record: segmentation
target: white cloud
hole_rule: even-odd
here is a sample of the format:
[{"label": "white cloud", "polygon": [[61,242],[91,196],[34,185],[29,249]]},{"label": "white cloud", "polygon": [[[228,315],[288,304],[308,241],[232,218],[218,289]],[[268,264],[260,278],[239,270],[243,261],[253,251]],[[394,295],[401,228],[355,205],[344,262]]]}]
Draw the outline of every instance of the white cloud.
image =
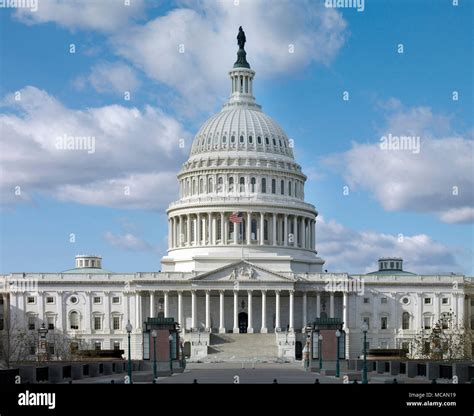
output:
[{"label": "white cloud", "polygon": [[74,83],[81,89],[82,89],[89,85],[97,91],[101,93],[108,92],[114,92],[123,96],[125,92],[133,92],[139,87],[140,83],[134,70],[128,65],[118,62],[113,63],[107,62],[103,62],[93,66],[89,75],[78,77]]},{"label": "white cloud", "polygon": [[142,239],[130,233],[120,234],[115,234],[109,231],[105,233],[104,237],[107,242],[113,246],[121,249],[133,251],[148,251],[153,250],[153,247],[148,243]]},{"label": "white cloud", "polygon": [[[181,105],[191,98],[195,109],[206,110],[216,104],[216,96],[221,100],[227,83],[227,73],[236,59],[237,46],[236,41],[237,29],[242,24],[247,36],[246,48],[248,60],[257,73],[258,77],[274,74],[286,73],[300,69],[315,61],[326,65],[332,60],[344,43],[346,23],[338,11],[324,8],[321,4],[310,1],[296,2],[284,0],[271,2],[240,0],[238,7],[231,0],[225,1],[204,0],[200,1],[181,2],[183,6],[142,25],[137,25],[126,32],[113,34],[110,41],[117,53],[145,71],[149,77],[178,91],[181,96]],[[289,52],[290,44],[294,45],[294,53]],[[184,46],[184,53],[180,53],[180,45]]]},{"label": "white cloud", "polygon": [[[46,193],[65,201],[107,206],[158,209],[164,208],[176,195],[178,187],[175,176],[186,156],[188,150],[180,147],[179,139],[189,140],[190,136],[178,122],[155,107],[147,106],[142,110],[115,105],[83,110],[70,109],[42,90],[30,86],[21,89],[21,101],[15,101],[12,96],[5,97],[3,105],[8,113],[0,115],[1,146],[0,163],[4,172],[0,178],[0,188],[3,202],[32,199],[35,193]],[[77,146],[72,150],[58,148],[58,143],[86,137],[95,145],[85,150]],[[21,196],[14,193],[17,186],[21,187]]]},{"label": "white cloud", "polygon": [[378,270],[377,261],[379,257],[388,256],[395,256],[404,258],[404,269],[415,273],[430,274],[460,272],[461,268],[458,263],[457,257],[462,255],[461,250],[444,245],[423,234],[408,236],[402,236],[379,233],[372,231],[356,231],[348,228],[333,220],[326,221],[325,219],[318,217],[317,229],[317,246],[318,254],[327,261],[324,267],[330,271],[349,271],[353,273],[365,273]]},{"label": "white cloud", "polygon": [[125,26],[133,21],[142,17],[144,13],[144,0],[131,0],[128,6],[124,0],[111,0],[89,1],[71,0],[67,1],[63,0],[38,0],[38,10],[33,12],[25,8],[17,8],[13,16],[20,21],[28,25],[52,22],[73,31],[79,29],[94,30],[102,32],[110,32],[121,29]]},{"label": "white cloud", "polygon": [[353,143],[352,148],[345,153],[333,155],[326,159],[327,164],[338,168],[348,185],[354,190],[361,189],[368,190],[387,211],[399,211],[403,210],[434,213],[443,221],[451,223],[473,221],[474,181],[473,168],[474,142],[455,132],[452,128],[449,118],[433,114],[429,108],[419,107],[406,110],[401,108],[388,116],[386,126],[381,132],[381,137],[391,135],[395,137],[405,136],[420,137],[419,152],[413,147],[406,150],[383,149],[380,142],[367,144]]}]

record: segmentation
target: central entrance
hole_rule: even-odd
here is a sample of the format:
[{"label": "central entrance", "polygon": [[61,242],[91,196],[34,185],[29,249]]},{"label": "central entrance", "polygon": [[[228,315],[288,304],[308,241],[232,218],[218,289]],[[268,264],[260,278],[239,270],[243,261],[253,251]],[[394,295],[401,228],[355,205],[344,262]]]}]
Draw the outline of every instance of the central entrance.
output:
[{"label": "central entrance", "polygon": [[248,317],[247,313],[244,312],[240,312],[238,316],[239,329],[239,333],[247,333],[248,323]]}]

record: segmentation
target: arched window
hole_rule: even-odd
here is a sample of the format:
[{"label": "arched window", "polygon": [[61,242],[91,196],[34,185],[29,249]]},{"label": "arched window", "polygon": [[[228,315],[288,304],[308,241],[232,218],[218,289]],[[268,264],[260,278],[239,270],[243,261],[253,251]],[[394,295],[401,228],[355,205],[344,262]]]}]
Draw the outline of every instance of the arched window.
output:
[{"label": "arched window", "polygon": [[251,136],[248,137],[248,142],[251,144],[253,144],[253,137]]},{"label": "arched window", "polygon": [[255,191],[256,180],[253,176],[251,179],[251,192],[254,193]]},{"label": "arched window", "polygon": [[272,194],[276,194],[276,180],[274,179],[272,179]]},{"label": "arched window", "polygon": [[231,177],[229,179],[229,192],[234,192],[234,179],[235,178]]},{"label": "arched window", "polygon": [[223,144],[226,144],[227,142],[227,137],[224,135],[222,140]]},{"label": "arched window", "polygon": [[211,178],[213,177],[209,178],[208,185],[208,193],[212,193],[213,191],[213,178]]},{"label": "arched window", "polygon": [[269,145],[269,138],[267,137],[265,137],[265,141],[266,145]]},{"label": "arched window", "polygon": [[245,178],[243,177],[241,177],[239,181],[239,192],[242,193],[245,191]]},{"label": "arched window", "polygon": [[294,196],[297,197],[298,197],[298,181],[295,181],[294,188],[295,188],[294,191]]},{"label": "arched window", "polygon": [[200,178],[199,183],[199,192],[201,195],[204,191],[204,183],[203,178]]},{"label": "arched window", "polygon": [[280,139],[279,142],[279,146],[282,147],[282,143]]},{"label": "arched window", "polygon": [[192,195],[195,195],[196,193],[196,180],[193,180],[192,183]]},{"label": "arched window", "polygon": [[257,142],[259,145],[263,143],[262,142],[261,136],[258,136],[257,138]]},{"label": "arched window", "polygon": [[217,193],[219,193],[223,192],[223,179],[224,178],[220,177],[219,176],[218,181]]},{"label": "arched window", "polygon": [[240,143],[243,144],[244,142],[244,137],[242,134],[240,137]]},{"label": "arched window", "polygon": [[74,311],[70,313],[70,329],[78,330],[79,329],[79,325],[80,319],[79,321],[79,316],[78,312]]},{"label": "arched window", "polygon": [[280,187],[281,196],[282,195],[284,195],[284,186],[285,188],[284,184],[284,180],[281,180]]},{"label": "arched window", "polygon": [[235,143],[235,137],[233,134],[231,137],[231,143]]},{"label": "arched window", "polygon": [[288,188],[289,186],[288,191],[289,196],[293,195],[292,194],[292,183],[293,182],[289,181]]},{"label": "arched window", "polygon": [[410,314],[407,312],[403,312],[402,317],[402,329],[405,330],[409,330],[410,328]]},{"label": "arched window", "polygon": [[262,178],[261,185],[262,193],[266,193],[266,178]]},{"label": "arched window", "polygon": [[276,141],[274,137],[273,140],[273,145],[276,146]]}]

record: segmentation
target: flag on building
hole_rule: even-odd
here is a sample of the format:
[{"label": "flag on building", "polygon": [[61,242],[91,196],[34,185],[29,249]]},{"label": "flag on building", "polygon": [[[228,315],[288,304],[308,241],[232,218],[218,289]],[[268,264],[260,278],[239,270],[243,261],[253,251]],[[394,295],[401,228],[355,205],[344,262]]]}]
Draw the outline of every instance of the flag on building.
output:
[{"label": "flag on building", "polygon": [[229,218],[232,223],[242,223],[243,221],[243,213],[241,212],[235,212],[231,214]]}]

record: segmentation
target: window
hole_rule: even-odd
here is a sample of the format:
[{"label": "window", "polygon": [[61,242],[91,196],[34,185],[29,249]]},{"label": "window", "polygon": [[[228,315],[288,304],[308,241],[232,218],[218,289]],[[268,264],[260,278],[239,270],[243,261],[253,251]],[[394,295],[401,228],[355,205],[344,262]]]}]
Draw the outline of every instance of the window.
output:
[{"label": "window", "polygon": [[28,297],[27,298],[27,303],[30,304],[35,304],[35,297],[31,296],[30,296]]},{"label": "window", "polygon": [[100,304],[101,302],[101,297],[94,297],[93,299],[93,303],[96,304]]},{"label": "window", "polygon": [[432,303],[431,298],[424,298],[424,304],[426,305],[430,305]]},{"label": "window", "polygon": [[365,304],[369,304],[370,303],[370,299],[368,297],[364,297],[363,302]]},{"label": "window", "polygon": [[445,297],[443,298],[442,299],[442,304],[444,305],[448,305],[449,303],[449,298]]},{"label": "window", "polygon": [[273,145],[276,146],[276,141],[274,137],[272,140],[273,141]]},{"label": "window", "polygon": [[112,297],[112,303],[115,304],[119,304],[120,302],[120,297],[116,296]]},{"label": "window", "polygon": [[36,318],[33,316],[29,316],[28,319],[28,329],[31,330],[35,330],[36,328]]},{"label": "window", "polygon": [[243,144],[244,142],[244,138],[241,134],[240,139],[240,143]]},{"label": "window", "polygon": [[269,145],[269,138],[267,137],[265,137],[265,141],[266,145]]},{"label": "window", "polygon": [[220,219],[218,219],[217,222],[217,240],[222,240],[222,224]]},{"label": "window", "polygon": [[431,320],[432,322],[431,316],[425,316],[424,318],[423,325],[424,329],[431,329]]},{"label": "window", "polygon": [[229,179],[229,192],[233,192],[234,190],[234,179],[235,178],[231,177]]},{"label": "window", "polygon": [[73,311],[70,315],[70,329],[76,330],[79,329],[79,316],[77,312]]},{"label": "window", "polygon": [[54,345],[55,344],[48,344],[48,351],[49,355],[53,355],[55,354]]},{"label": "window", "polygon": [[402,329],[405,330],[409,330],[410,328],[410,314],[407,312],[403,312],[402,317]]},{"label": "window", "polygon": [[94,330],[101,330],[101,317],[96,317],[98,316],[94,317]]},{"label": "window", "polygon": [[251,192],[254,193],[255,191],[256,180],[253,176],[253,178],[251,178]]},{"label": "window", "polygon": [[272,179],[272,194],[276,194],[276,180],[274,179]]},{"label": "window", "polygon": [[281,180],[280,187],[281,195],[284,195],[284,180]]},{"label": "window", "polygon": [[235,143],[235,137],[233,134],[231,137],[231,143]]},{"label": "window", "polygon": [[199,181],[199,192],[201,195],[204,191],[204,182],[202,178],[200,178]]},{"label": "window", "polygon": [[241,177],[239,181],[239,192],[242,193],[245,191],[245,178],[243,177]]},{"label": "window", "polygon": [[363,324],[364,322],[367,326],[367,329],[370,329],[370,321],[369,317],[363,317]]},{"label": "window", "polygon": [[280,139],[279,142],[279,146],[282,147],[282,143]]},{"label": "window", "polygon": [[50,296],[49,295],[46,299],[46,303],[49,304],[54,304],[54,297]]},{"label": "window", "polygon": [[70,302],[73,304],[77,304],[78,300],[79,299],[75,296],[73,296],[70,298]]},{"label": "window", "polygon": [[113,319],[113,330],[120,330],[120,317],[118,316],[114,316]]},{"label": "window", "polygon": [[94,344],[94,347],[96,351],[100,351],[101,349],[101,343],[100,341],[96,341]]},{"label": "window", "polygon": [[410,342],[405,342],[407,341],[403,342],[402,341],[401,348],[401,349],[407,352],[409,352],[409,350]]},{"label": "window", "polygon": [[208,193],[212,193],[213,191],[213,179],[211,178],[209,178],[208,185]]},{"label": "window", "polygon": [[387,329],[388,323],[388,318],[386,317],[381,317],[381,329],[383,330]]},{"label": "window", "polygon": [[260,136],[257,137],[257,142],[259,145],[262,144],[262,140]]},{"label": "window", "polygon": [[219,192],[217,193],[223,192],[223,179],[224,178],[220,177],[218,179],[218,186],[216,191]]},{"label": "window", "polygon": [[290,197],[292,194],[292,182],[290,181],[288,185],[289,188],[288,193]]},{"label": "window", "polygon": [[253,142],[253,137],[251,136],[248,137],[248,141],[251,145]]},{"label": "window", "polygon": [[262,178],[261,185],[262,183],[261,187],[262,189],[262,193],[266,193],[266,179],[264,178]]},{"label": "window", "polygon": [[222,141],[225,145],[227,141],[227,138],[224,134]]},{"label": "window", "polygon": [[442,313],[441,316],[441,320],[440,318],[442,329],[449,329],[449,314],[447,313]]},{"label": "window", "polygon": [[113,344],[113,349],[116,350],[120,350],[120,341],[114,341]]},{"label": "window", "polygon": [[47,326],[48,330],[54,330],[54,320],[55,322],[54,316],[48,316],[47,319]]},{"label": "window", "polygon": [[409,303],[409,299],[408,297],[404,297],[402,300],[403,305],[404,304],[408,304]]},{"label": "window", "polygon": [[381,304],[387,304],[387,298],[386,297],[382,297],[381,300]]}]

